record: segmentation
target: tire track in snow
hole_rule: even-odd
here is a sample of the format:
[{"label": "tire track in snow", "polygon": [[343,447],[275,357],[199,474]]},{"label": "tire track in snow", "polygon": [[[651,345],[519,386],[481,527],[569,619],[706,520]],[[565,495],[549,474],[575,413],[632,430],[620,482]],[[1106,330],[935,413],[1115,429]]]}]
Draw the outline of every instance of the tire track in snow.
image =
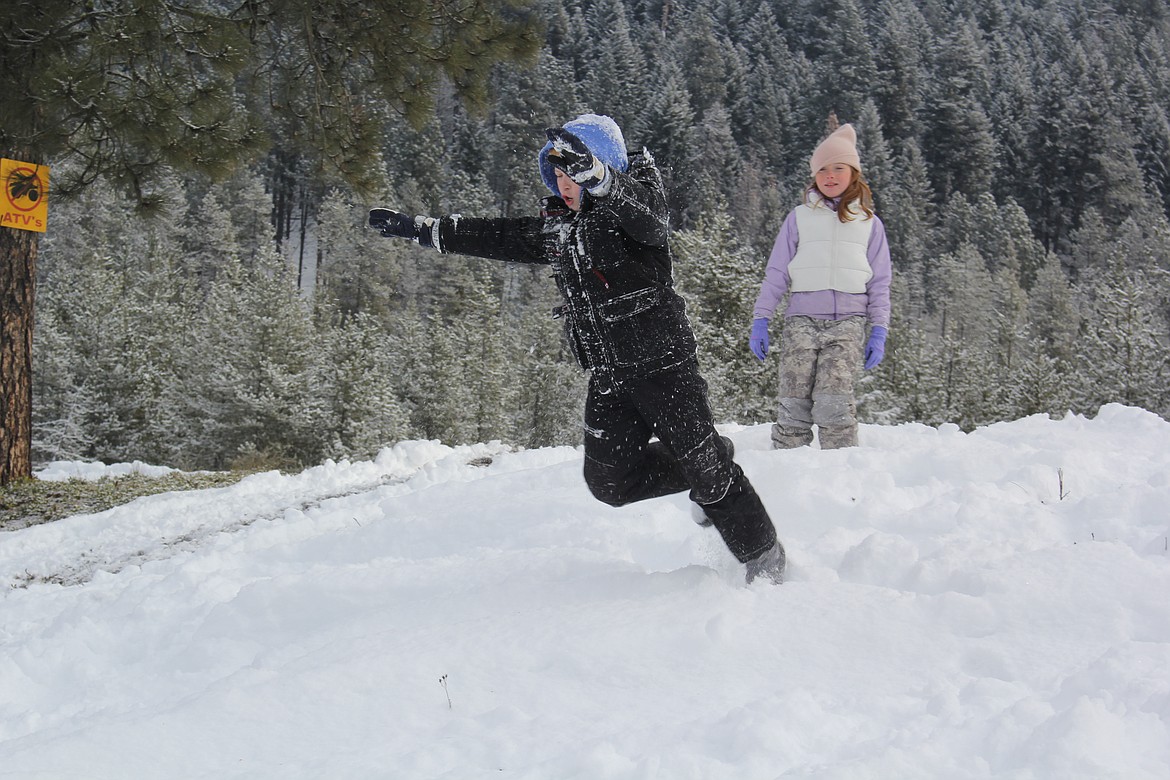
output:
[{"label": "tire track in snow", "polygon": [[195,550],[215,535],[236,533],[259,522],[277,522],[291,512],[306,513],[328,501],[376,491],[387,486],[404,484],[449,459],[463,466],[485,466],[509,448],[498,443],[451,448],[436,442],[408,442],[382,451],[374,461],[338,464],[330,462],[291,476],[274,472],[252,475],[229,487],[167,493],[144,497],[99,513],[79,515],[48,523],[0,533],[0,587],[18,589],[39,583],[73,586],[88,583],[98,571],[112,573]]}]

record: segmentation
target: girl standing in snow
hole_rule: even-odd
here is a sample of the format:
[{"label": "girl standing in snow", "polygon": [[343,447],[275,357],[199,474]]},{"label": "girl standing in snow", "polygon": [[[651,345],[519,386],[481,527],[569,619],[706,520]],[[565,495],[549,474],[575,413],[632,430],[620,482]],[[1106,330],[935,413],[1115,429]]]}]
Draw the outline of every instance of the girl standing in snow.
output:
[{"label": "girl standing in snow", "polygon": [[[873,211],[871,190],[862,177],[854,127],[847,123],[832,132],[816,148],[809,162],[813,180],[806,189],[804,202],[789,213],[775,241],[755,306],[749,344],[752,351],[762,362],[769,353],[769,322],[782,298],[789,293],[780,352],[779,409],[771,436],[773,448],[784,449],[812,444],[814,424],[818,426],[821,449],[858,445],[854,383],[863,354],[866,371],[875,367],[882,361],[889,324],[891,265],[884,225]],[[866,322],[871,326],[868,341],[865,337]]]},{"label": "girl standing in snow", "polygon": [[548,140],[537,155],[538,172],[553,195],[543,198],[541,216],[516,218],[412,217],[387,209],[372,209],[369,223],[385,235],[410,239],[439,251],[505,261],[548,264],[564,300],[553,315],[562,319],[568,343],[580,366],[590,372],[584,422],[585,441],[584,478],[593,496],[613,507],[689,489],[701,525],[714,525],[737,560],[746,564],[748,583],[760,576],[781,582],[786,555],[763,504],[734,458],[730,440],[717,435],[707,397],[707,384],[698,371],[695,342],[681,297],[673,290],[667,208],[660,174],[648,152],[629,157],[619,126],[610,117],[588,114],[546,132]]}]

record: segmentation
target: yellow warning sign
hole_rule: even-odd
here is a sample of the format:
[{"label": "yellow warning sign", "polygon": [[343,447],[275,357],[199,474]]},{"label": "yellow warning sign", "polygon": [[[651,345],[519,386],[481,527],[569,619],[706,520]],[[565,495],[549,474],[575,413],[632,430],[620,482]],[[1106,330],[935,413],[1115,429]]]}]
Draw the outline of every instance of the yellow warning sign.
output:
[{"label": "yellow warning sign", "polygon": [[49,167],[6,159],[0,159],[0,181],[3,185],[3,194],[0,198],[0,226],[40,232],[46,232],[47,214],[47,198],[49,182]]}]

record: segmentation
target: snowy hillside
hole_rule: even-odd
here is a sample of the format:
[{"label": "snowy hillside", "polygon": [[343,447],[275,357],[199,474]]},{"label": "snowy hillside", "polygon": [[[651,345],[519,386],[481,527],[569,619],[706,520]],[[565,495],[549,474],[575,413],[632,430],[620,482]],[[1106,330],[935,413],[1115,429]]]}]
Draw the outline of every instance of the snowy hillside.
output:
[{"label": "snowy hillside", "polygon": [[[683,494],[614,510],[591,499],[583,485],[580,449],[558,448],[513,452],[494,444],[455,448],[417,441],[387,449],[373,462],[329,463],[293,476],[258,474],[230,488],[154,496],[109,511],[0,534],[0,778],[162,778],[487,778],[703,778],[1170,778],[1170,424],[1139,409],[1108,405],[1094,419],[1035,417],[964,433],[953,427],[863,426],[860,449],[769,451],[767,426],[722,428],[770,509],[789,552],[789,583],[749,586],[713,531],[694,526]],[[44,477],[93,471],[62,463]]]}]

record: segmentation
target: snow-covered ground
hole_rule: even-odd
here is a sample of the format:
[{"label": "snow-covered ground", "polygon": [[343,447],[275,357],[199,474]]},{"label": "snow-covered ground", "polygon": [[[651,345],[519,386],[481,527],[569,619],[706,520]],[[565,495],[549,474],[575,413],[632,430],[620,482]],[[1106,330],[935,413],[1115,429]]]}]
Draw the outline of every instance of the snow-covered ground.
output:
[{"label": "snow-covered ground", "polygon": [[[513,452],[494,444],[455,448],[424,442],[401,443],[370,462],[325,464],[296,475],[259,474],[229,488],[153,496],[101,513],[0,534],[0,777],[33,780],[180,778],[529,778],[533,780],[828,778],[1170,778],[1170,424],[1143,410],[1108,405],[1094,419],[1035,417],[964,433],[950,426],[863,426],[859,449],[769,451],[767,426],[723,427],[772,513],[791,557],[787,584],[749,586],[714,532],[694,526],[683,494],[614,510],[593,500],[581,482],[581,451],[568,447]],[[45,477],[105,471],[59,463]]]}]

